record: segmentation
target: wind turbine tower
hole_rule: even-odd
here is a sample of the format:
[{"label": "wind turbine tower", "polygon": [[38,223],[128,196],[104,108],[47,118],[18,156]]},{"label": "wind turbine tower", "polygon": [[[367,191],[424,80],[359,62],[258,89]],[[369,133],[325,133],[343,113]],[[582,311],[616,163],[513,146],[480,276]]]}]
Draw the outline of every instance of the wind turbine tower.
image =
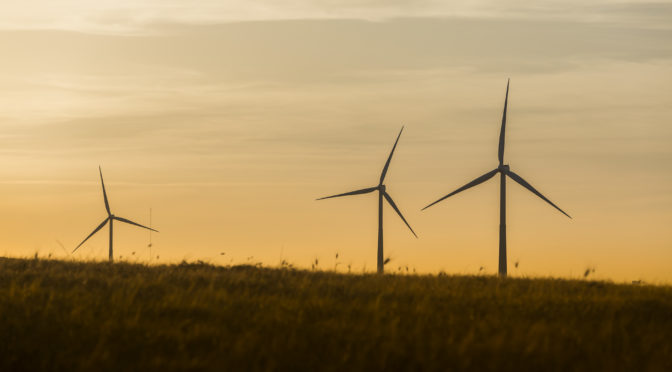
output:
[{"label": "wind turbine tower", "polygon": [[507,114],[509,83],[507,80],[507,86],[502,121],[499,139],[498,156],[499,166],[495,169],[477,178],[447,195],[426,206],[421,210],[424,210],[434,205],[451,196],[487,181],[498,173],[500,174],[500,216],[499,239],[499,274],[503,276],[507,276],[507,255],[506,232],[506,175],[548,203],[562,213],[571,219],[571,217],[561,209],[544,196],[521,177],[512,171],[509,165],[504,163],[505,134]]},{"label": "wind turbine tower", "polygon": [[113,260],[113,224],[115,220],[140,227],[152,231],[159,232],[152,228],[145,226],[124,218],[116,216],[111,212],[109,204],[103,179],[102,172],[101,168],[99,166],[99,171],[100,175],[105,206],[108,216],[99,226],[95,228],[93,232],[86,237],[73,251],[72,254],[79,248],[92,236],[101,229],[109,222],[109,261],[112,262]]},{"label": "wind turbine tower", "polygon": [[406,220],[387,191],[384,181],[393,155],[400,137],[404,129],[403,126],[396,140],[383,169],[377,186],[358,190],[341,194],[334,195],[317,199],[318,200],[354,195],[370,193],[378,190],[378,240],[377,263],[377,272],[381,275],[384,271],[383,235],[383,199],[385,199],[396,212],[417,239],[416,234]]}]

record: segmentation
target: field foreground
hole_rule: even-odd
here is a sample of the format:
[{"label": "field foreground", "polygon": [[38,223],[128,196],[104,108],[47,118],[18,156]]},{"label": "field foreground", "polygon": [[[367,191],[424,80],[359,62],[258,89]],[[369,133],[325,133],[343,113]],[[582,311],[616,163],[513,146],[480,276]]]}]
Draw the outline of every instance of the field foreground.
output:
[{"label": "field foreground", "polygon": [[377,370],[649,370],[672,371],[672,287],[617,285],[611,283],[546,279],[500,279],[495,277],[356,275],[247,267],[220,267],[192,264],[150,267],[132,264],[85,263],[1,258],[0,263],[0,371],[43,370]]}]

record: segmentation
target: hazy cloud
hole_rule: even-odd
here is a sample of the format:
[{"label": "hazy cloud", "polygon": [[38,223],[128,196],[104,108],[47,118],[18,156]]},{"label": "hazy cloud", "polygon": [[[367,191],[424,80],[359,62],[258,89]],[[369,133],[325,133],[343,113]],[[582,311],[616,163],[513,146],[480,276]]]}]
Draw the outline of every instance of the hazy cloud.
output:
[{"label": "hazy cloud", "polygon": [[[602,248],[606,263],[617,253],[661,250],[665,255],[651,254],[652,262],[669,262],[672,140],[672,42],[667,17],[670,5],[649,3],[510,1],[433,2],[429,1],[161,1],[97,0],[29,1],[0,3],[0,28],[13,29],[0,31],[0,173],[5,247],[11,254],[29,254],[52,233],[77,245],[93,217],[103,212],[96,167],[102,164],[116,210],[142,217],[154,206],[162,257],[180,258],[186,248],[198,258],[220,250],[223,241],[244,258],[252,254],[270,264],[278,258],[264,249],[290,241],[300,263],[310,261],[322,252],[338,252],[371,266],[375,236],[375,198],[353,198],[341,203],[315,203],[314,197],[375,183],[400,125],[407,124],[388,179],[395,195],[424,236],[417,242],[403,229],[388,228],[390,248],[409,255],[401,258],[430,270],[464,271],[471,263],[493,261],[496,244],[496,183],[491,183],[421,217],[418,207],[496,165],[496,147],[506,77],[512,77],[506,157],[518,172],[578,217],[570,224],[533,197],[512,186],[512,240],[534,232],[528,241],[511,244],[546,259],[554,251],[553,267],[542,268],[530,253],[529,264],[547,275],[572,272],[577,266],[559,259],[584,256]],[[607,274],[623,278],[633,274],[629,261]],[[641,273],[669,278],[668,267],[641,269]]]},{"label": "hazy cloud", "polygon": [[25,0],[20,2],[3,2],[0,6],[0,28],[13,29],[61,29],[101,33],[145,33],[152,29],[152,25],[162,23],[211,24],[244,21],[306,19],[344,19],[387,20],[402,17],[452,17],[547,20],[551,19],[578,22],[590,22],[624,24],[634,27],[649,28],[670,28],[669,17],[672,5],[667,2],[593,0],[589,1],[527,0],[502,1],[486,0],[451,2],[434,0],[386,1],[378,0],[324,1],[304,0],[230,0],[225,2],[214,0],[185,1],[181,0],[100,0],[96,1],[80,0],[64,0],[56,2],[48,0]]}]

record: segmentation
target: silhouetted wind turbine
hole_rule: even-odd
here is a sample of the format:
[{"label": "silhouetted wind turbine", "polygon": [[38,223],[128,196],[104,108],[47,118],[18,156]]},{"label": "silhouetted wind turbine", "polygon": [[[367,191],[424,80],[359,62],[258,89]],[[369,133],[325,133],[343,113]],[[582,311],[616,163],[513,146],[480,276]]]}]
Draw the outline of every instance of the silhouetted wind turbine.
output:
[{"label": "silhouetted wind turbine", "polygon": [[505,131],[507,110],[509,86],[508,80],[507,85],[506,95],[499,141],[498,155],[499,161],[499,167],[479,177],[429,205],[422,209],[422,211],[441,201],[451,196],[487,181],[498,173],[500,173],[500,221],[499,244],[499,274],[503,276],[507,274],[506,232],[506,176],[508,176],[521,185],[545,201],[565,215],[570,218],[570,216],[544,196],[521,177],[512,171],[509,166],[504,164]]},{"label": "silhouetted wind turbine", "polygon": [[378,229],[378,239],[377,270],[379,274],[382,274],[384,270],[383,245],[383,198],[385,198],[390,205],[397,213],[413,234],[417,239],[417,236],[400,211],[391,197],[386,191],[386,187],[383,183],[394,152],[404,128],[402,127],[383,169],[381,174],[379,183],[377,186],[363,189],[341,194],[320,198],[316,200],[320,200],[338,197],[370,193],[377,190],[379,193],[379,201],[378,220],[379,224]]},{"label": "silhouetted wind turbine", "polygon": [[106,210],[108,214],[108,217],[90,234],[74,249],[72,253],[73,253],[80,247],[92,236],[101,229],[109,222],[109,261],[113,261],[113,224],[114,220],[115,220],[133,225],[153,231],[158,232],[157,230],[150,228],[129,220],[124,218],[119,217],[112,214],[110,208],[103,179],[102,172],[100,166],[99,169],[102,187],[105,205]]}]

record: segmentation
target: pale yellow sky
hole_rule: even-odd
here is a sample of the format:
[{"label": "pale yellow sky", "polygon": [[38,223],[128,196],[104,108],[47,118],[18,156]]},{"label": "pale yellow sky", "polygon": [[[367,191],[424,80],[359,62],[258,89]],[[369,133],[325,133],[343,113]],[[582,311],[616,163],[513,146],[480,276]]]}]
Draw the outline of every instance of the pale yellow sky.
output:
[{"label": "pale yellow sky", "polygon": [[[420,237],[417,241],[388,207],[385,212],[385,253],[393,258],[388,270],[407,265],[423,272],[476,273],[482,265],[489,274],[497,270],[498,186],[495,179],[420,213],[421,207],[497,166],[497,140],[506,79],[512,77],[506,159],[514,170],[575,218],[571,221],[516,184],[508,183],[509,273],[515,275],[579,277],[587,267],[595,267],[598,279],[672,281],[672,38],[666,15],[672,15],[671,4],[634,2],[518,2],[505,8],[486,1],[446,6],[432,1],[271,2],[159,1],[61,2],[31,2],[0,5],[0,149],[0,254],[13,256],[46,255],[66,256],[56,241],[72,250],[106,215],[96,169],[102,165],[114,213],[147,224],[153,207],[154,247],[162,262],[202,259],[217,263],[259,261],[274,266],[281,258],[306,268],[317,257],[325,268],[333,267],[337,251],[341,268],[375,270],[377,199],[371,195],[316,202],[317,197],[375,185],[400,125],[407,125],[388,174],[388,190]],[[148,233],[116,224],[116,254],[147,258]],[[106,259],[105,230],[71,257]]]}]

